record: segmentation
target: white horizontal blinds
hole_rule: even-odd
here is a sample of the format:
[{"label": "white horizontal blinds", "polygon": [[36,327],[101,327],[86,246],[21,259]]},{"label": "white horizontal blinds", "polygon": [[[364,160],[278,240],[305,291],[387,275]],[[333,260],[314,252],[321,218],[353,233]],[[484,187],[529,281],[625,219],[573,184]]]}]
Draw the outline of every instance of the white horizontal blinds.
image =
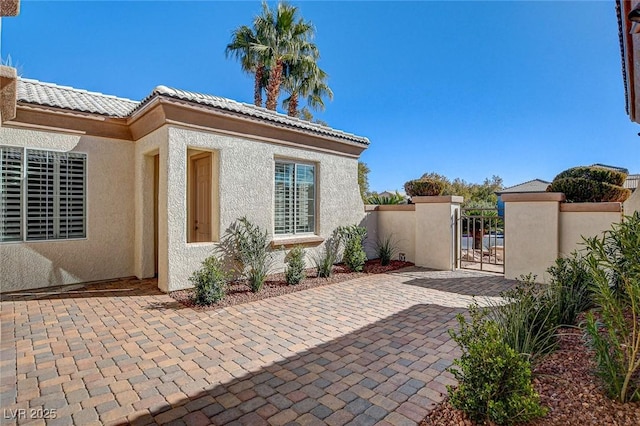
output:
[{"label": "white horizontal blinds", "polygon": [[315,221],[315,173],[314,165],[296,164],[295,183],[296,190],[295,233],[308,233],[314,231]]},{"label": "white horizontal blinds", "polygon": [[60,167],[55,167],[53,153],[45,151],[33,150],[27,150],[27,172],[26,195],[26,240],[43,240],[54,239],[54,204],[56,196],[55,179],[54,181],[56,170]]},{"label": "white horizontal blinds", "polygon": [[22,241],[22,188],[23,152],[21,148],[17,148],[0,146],[0,241]]},{"label": "white horizontal blinds", "polygon": [[33,150],[27,150],[26,217],[26,240],[41,240],[79,238],[86,236],[86,213],[85,209],[86,191],[86,154],[52,152]]},{"label": "white horizontal blinds", "polygon": [[275,234],[290,234],[294,233],[294,191],[294,173],[295,169],[293,164],[276,162],[275,167],[275,202],[274,204],[275,210],[274,214],[275,224],[274,230]]},{"label": "white horizontal blinds", "polygon": [[86,236],[86,208],[85,204],[86,196],[86,155],[73,153],[69,153],[60,158],[60,166],[59,233],[59,238],[82,238]]}]

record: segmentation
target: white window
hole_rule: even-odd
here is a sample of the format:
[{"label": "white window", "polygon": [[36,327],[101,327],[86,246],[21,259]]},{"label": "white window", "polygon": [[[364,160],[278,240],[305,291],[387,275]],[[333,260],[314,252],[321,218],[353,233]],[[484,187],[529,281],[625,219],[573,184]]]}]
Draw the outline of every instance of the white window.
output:
[{"label": "white window", "polygon": [[274,231],[276,235],[311,233],[315,232],[315,165],[281,161],[275,161],[275,227]]},{"label": "white window", "polygon": [[0,187],[2,194],[0,201],[0,241],[27,241],[69,239],[86,237],[86,154],[57,152],[0,146]]}]

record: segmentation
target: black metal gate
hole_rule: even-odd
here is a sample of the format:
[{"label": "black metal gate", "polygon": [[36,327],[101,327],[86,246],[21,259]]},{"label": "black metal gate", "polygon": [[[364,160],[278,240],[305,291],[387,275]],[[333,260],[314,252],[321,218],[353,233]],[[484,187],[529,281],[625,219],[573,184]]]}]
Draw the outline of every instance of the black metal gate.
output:
[{"label": "black metal gate", "polygon": [[458,246],[457,264],[460,268],[500,273],[504,273],[505,250],[504,245],[504,217],[500,217],[498,209],[494,208],[463,208],[460,213],[458,231],[460,235]]}]

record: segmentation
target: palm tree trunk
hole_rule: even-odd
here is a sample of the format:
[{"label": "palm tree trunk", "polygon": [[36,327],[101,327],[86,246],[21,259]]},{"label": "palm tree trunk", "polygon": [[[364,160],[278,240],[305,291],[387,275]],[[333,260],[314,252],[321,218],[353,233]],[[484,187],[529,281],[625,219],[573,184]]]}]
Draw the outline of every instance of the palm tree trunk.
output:
[{"label": "palm tree trunk", "polygon": [[293,117],[298,117],[298,94],[296,93],[292,93],[289,100],[288,107],[288,116]]},{"label": "palm tree trunk", "polygon": [[254,104],[259,107],[262,107],[262,82],[264,74],[264,65],[259,65],[256,70],[255,76],[254,89]]},{"label": "palm tree trunk", "polygon": [[277,106],[277,102],[279,94],[280,85],[282,80],[283,66],[283,61],[280,59],[278,59],[274,68],[271,72],[269,77],[269,81],[267,89],[267,96],[266,107],[267,109],[275,111]]}]

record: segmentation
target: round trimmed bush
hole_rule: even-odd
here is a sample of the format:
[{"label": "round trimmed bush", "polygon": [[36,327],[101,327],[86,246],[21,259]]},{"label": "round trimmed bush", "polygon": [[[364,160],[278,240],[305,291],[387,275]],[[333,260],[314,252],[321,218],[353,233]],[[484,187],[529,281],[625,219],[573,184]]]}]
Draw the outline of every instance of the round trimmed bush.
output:
[{"label": "round trimmed bush", "polygon": [[631,192],[629,189],[614,185],[606,182],[602,182],[579,177],[570,177],[566,178],[557,178],[551,183],[547,189],[548,192],[561,192],[565,194],[567,202],[623,202],[630,196]]},{"label": "round trimmed bush", "polygon": [[405,183],[404,188],[407,195],[412,196],[437,196],[441,195],[444,190],[444,184],[442,181],[426,178],[422,178],[420,179],[412,180]]},{"label": "round trimmed bush", "polygon": [[568,178],[581,178],[606,183],[617,186],[622,186],[626,180],[627,174],[620,171],[599,167],[594,167],[581,166],[568,169],[562,172],[555,177],[553,181]]}]

